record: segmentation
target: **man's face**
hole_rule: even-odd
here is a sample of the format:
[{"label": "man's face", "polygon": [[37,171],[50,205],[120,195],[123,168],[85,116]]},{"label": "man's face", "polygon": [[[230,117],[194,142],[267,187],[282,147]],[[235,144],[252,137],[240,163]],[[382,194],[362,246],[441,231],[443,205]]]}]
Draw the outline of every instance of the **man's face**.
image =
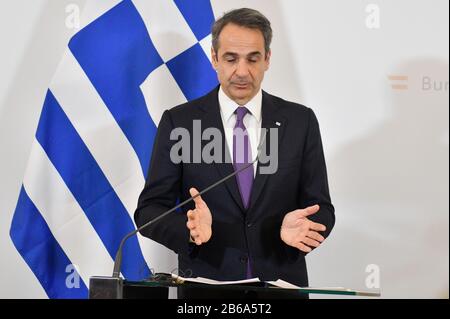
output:
[{"label": "man's face", "polygon": [[226,94],[234,101],[240,105],[244,105],[254,97],[260,89],[264,74],[269,67],[271,52],[265,52],[265,44],[263,35],[261,31],[238,26],[234,24],[228,24],[222,30],[219,37],[219,47],[217,53],[212,48],[212,59],[214,67],[217,71],[220,84]]}]

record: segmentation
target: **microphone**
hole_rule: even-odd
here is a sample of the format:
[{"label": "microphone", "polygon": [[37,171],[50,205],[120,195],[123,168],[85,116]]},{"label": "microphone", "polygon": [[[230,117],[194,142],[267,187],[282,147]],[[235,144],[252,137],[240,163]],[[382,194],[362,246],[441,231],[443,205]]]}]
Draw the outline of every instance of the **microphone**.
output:
[{"label": "microphone", "polygon": [[[230,174],[211,185],[200,192],[161,214],[125,236],[120,243],[114,262],[114,267],[112,277],[108,277],[94,276],[90,278],[89,287],[89,299],[122,299],[124,295],[124,291],[123,280],[120,276],[120,272],[121,268],[123,247],[125,243],[128,239],[147,227],[148,227],[159,221],[168,215],[200,196],[241,172],[250,167],[259,160],[262,147],[265,143],[267,132],[263,127],[261,137],[261,141],[257,148],[257,155],[255,160]],[[168,287],[153,287],[152,296],[159,299],[166,299],[168,295]],[[125,290],[125,295],[129,294]]]},{"label": "microphone", "polygon": [[126,241],[131,237],[135,235],[142,230],[148,227],[157,222],[178,209],[183,206],[212,189],[223,183],[227,180],[238,174],[246,169],[250,167],[259,160],[259,156],[263,145],[265,142],[267,131],[264,129],[262,130],[263,134],[261,140],[257,148],[257,156],[252,162],[237,170],[209,186],[194,196],[191,197],[182,202],[141,226],[135,230],[126,235],[122,240],[119,246],[114,262],[114,267],[112,277],[115,278],[119,278],[122,260],[123,247]]}]

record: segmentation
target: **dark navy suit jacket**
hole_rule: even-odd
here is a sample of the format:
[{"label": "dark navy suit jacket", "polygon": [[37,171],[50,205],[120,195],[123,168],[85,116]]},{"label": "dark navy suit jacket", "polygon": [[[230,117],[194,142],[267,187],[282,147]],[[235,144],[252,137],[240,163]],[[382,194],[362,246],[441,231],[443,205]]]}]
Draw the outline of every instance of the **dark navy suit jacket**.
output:
[{"label": "dark navy suit jacket", "polygon": [[[262,175],[258,170],[253,186],[249,209],[244,209],[235,176],[202,196],[212,214],[212,237],[207,243],[197,246],[189,242],[186,212],[194,207],[193,202],[140,233],[166,246],[178,254],[180,271],[194,277],[198,276],[221,280],[237,280],[246,278],[247,257],[251,259],[252,274],[262,280],[282,279],[300,286],[308,286],[307,272],[304,253],[285,244],[280,237],[280,228],[284,215],[293,210],[319,204],[321,210],[308,218],[325,225],[328,229],[322,234],[327,237],[335,224],[334,209],[330,199],[325,162],[318,122],[312,110],[304,106],[286,101],[263,91],[262,110],[262,128],[278,128],[278,170],[272,175]],[[147,180],[139,199],[135,217],[136,225],[141,225],[189,197],[189,188],[194,187],[200,191],[233,171],[232,163],[173,163],[170,158],[171,147],[178,141],[170,141],[171,130],[179,127],[187,129],[193,136],[193,120],[201,120],[202,130],[211,127],[218,128],[222,133],[223,154],[228,151],[218,101],[218,87],[207,95],[164,112],[158,128]],[[265,140],[270,143],[270,132]],[[202,147],[210,142],[202,141]]]}]

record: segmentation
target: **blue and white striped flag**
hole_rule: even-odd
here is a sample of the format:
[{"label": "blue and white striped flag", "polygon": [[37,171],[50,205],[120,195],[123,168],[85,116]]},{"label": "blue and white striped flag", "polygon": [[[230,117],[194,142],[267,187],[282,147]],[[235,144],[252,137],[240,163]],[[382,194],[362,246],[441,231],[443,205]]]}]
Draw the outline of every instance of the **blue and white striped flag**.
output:
[{"label": "blue and white striped flag", "polygon": [[[217,85],[217,78],[208,57],[211,44],[210,28],[215,18],[209,0],[101,0],[89,0],[83,11],[81,29],[72,37],[47,93],[11,227],[10,235],[15,246],[35,275],[50,298],[86,298],[88,294],[88,278],[93,275],[109,275],[113,268],[113,260],[122,237],[135,228],[133,216],[139,194],[144,185],[157,126],[164,110],[205,94]],[[122,274],[126,279],[137,280],[150,276],[150,270],[171,271],[165,267],[176,265],[175,255],[160,245],[140,236],[129,239],[125,247]]]}]

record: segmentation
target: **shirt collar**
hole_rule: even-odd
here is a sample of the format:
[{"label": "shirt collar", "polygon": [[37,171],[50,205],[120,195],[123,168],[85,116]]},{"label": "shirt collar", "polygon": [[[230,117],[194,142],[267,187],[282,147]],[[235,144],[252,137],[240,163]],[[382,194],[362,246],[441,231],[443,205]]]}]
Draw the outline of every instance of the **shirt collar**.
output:
[{"label": "shirt collar", "polygon": [[[235,111],[238,106],[238,104],[229,98],[225,93],[221,87],[220,87],[218,96],[220,108],[225,121],[228,121]],[[262,91],[261,88],[258,92],[245,106],[254,117],[256,118],[257,122],[261,121],[262,96]]]}]

